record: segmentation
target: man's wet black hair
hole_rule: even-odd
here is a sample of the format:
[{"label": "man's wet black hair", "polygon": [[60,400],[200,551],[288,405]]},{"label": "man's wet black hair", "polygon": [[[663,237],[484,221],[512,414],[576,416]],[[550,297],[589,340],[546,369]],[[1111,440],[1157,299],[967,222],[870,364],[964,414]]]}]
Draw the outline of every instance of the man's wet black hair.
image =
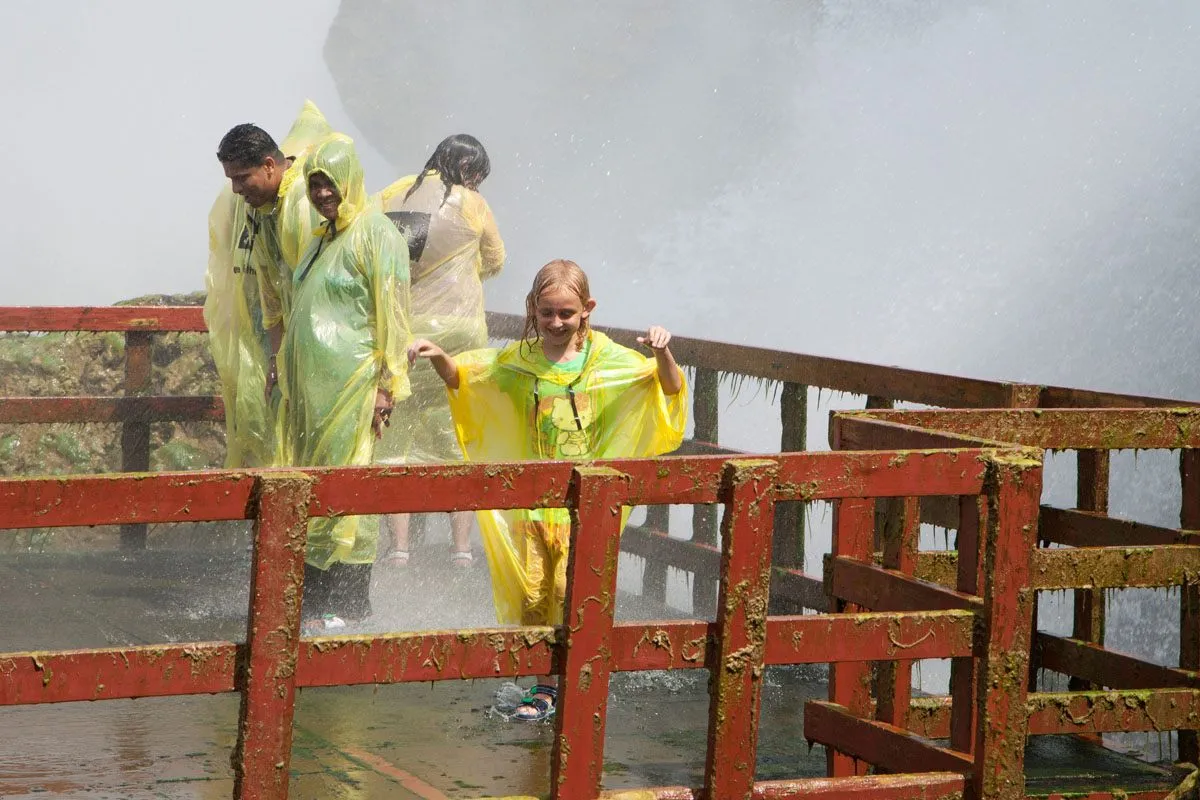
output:
[{"label": "man's wet black hair", "polygon": [[490,160],[482,144],[475,137],[465,134],[458,134],[446,138],[437,147],[414,184],[405,195],[405,201],[419,188],[428,170],[437,170],[445,186],[445,195],[442,202],[447,200],[454,185],[472,185],[476,188],[490,173]]},{"label": "man's wet black hair", "polygon": [[246,123],[235,126],[229,130],[220,141],[217,152],[217,158],[223,164],[232,164],[240,166],[256,167],[262,165],[268,157],[272,157],[278,162],[283,162],[284,156],[276,142],[267,132],[254,124]]}]

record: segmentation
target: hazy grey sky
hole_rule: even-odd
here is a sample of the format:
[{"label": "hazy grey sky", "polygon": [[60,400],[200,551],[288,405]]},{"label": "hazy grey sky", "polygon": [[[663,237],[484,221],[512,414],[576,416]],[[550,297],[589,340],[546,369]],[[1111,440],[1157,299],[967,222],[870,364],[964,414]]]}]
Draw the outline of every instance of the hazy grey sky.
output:
[{"label": "hazy grey sky", "polygon": [[[277,3],[210,0],[200,3],[163,3],[144,0],[98,3],[79,1],[19,4],[5,9],[4,46],[0,48],[0,103],[5,117],[6,187],[0,231],[5,241],[2,305],[106,304],[143,293],[201,290],[207,255],[206,214],[224,178],[213,154],[221,135],[234,124],[252,120],[281,138],[306,96],[312,98],[336,125],[352,135],[321,54],[327,29],[337,9],[337,0]],[[363,155],[369,173],[389,172],[368,146]]]},{"label": "hazy grey sky", "polygon": [[1200,4],[1192,0],[837,0],[781,2],[412,2],[373,0],[275,3],[216,0],[187,4],[76,1],[6,8],[1,94],[7,124],[1,304],[103,304],[143,293],[199,290],[206,262],[205,215],[223,179],[212,152],[232,124],[252,120],[281,136],[306,96],[359,143],[371,191],[418,167],[441,136],[464,131],[480,135],[492,154],[493,174],[484,187],[510,250],[510,265],[488,288],[490,306],[515,310],[534,270],[551,257],[575,257],[592,275],[603,324],[666,324],[681,333],[970,374],[1200,397],[1200,280]]}]

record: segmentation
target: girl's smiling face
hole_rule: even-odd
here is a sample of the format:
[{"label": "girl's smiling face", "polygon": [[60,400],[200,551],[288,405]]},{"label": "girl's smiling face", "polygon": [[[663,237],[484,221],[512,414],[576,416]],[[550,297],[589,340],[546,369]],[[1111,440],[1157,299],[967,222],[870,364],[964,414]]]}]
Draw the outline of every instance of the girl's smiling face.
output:
[{"label": "girl's smiling face", "polygon": [[535,308],[537,329],[546,345],[556,350],[569,350],[573,339],[595,306],[595,300],[590,298],[585,302],[574,292],[563,286],[550,286],[539,295]]}]

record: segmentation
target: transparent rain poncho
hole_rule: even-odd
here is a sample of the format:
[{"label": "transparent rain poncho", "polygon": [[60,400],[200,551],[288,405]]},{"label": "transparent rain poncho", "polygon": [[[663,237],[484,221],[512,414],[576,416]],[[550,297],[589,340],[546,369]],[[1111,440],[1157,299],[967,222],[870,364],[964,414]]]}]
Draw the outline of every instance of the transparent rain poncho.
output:
[{"label": "transparent rain poncho", "polygon": [[[416,174],[399,180],[379,193],[383,210],[404,234],[409,244],[411,279],[412,337],[430,339],[451,355],[488,346],[482,282],[501,272],[506,254],[489,205],[480,193],[456,184],[448,194],[439,173],[431,169],[411,197],[405,197],[417,180]],[[421,359],[410,371],[412,396],[395,410],[390,426],[376,449],[377,460],[396,463],[432,463],[462,460],[454,434],[443,384],[427,361]]]},{"label": "transparent rain poncho", "polygon": [[290,293],[291,271],[310,241],[315,218],[308,202],[302,164],[310,148],[333,131],[312,101],[306,101],[280,149],[295,160],[284,173],[275,206],[254,209],[225,185],[209,215],[209,260],[206,278],[207,294],[204,309],[211,350],[221,383],[225,410],[227,468],[271,465],[275,449],[275,414],[264,398],[267,366],[270,350],[265,329],[282,321]]},{"label": "transparent rain poncho", "polygon": [[[476,350],[456,356],[460,388],[447,391],[459,442],[467,461],[502,461],[544,459],[586,460],[652,456],[674,451],[682,440],[687,418],[687,387],[674,396],[665,395],[658,378],[656,360],[615,343],[598,331],[591,331],[581,361],[574,366],[549,363],[538,343],[514,342],[501,349]],[[570,518],[566,509],[480,511],[477,516],[489,564],[498,622],[515,624],[560,624],[563,616],[563,596]]]},{"label": "transparent rain poncho", "polygon": [[[306,163],[304,181],[317,171],[327,175],[342,196],[335,225],[323,221],[314,231],[314,241],[294,272],[291,310],[278,358],[282,399],[279,463],[300,466],[370,465],[375,441],[371,426],[377,389],[388,391],[397,402],[409,395],[406,354],[409,341],[408,249],[403,237],[381,211],[367,203],[362,170],[350,139],[336,134],[317,146]],[[357,564],[374,562],[378,531],[377,518],[348,517],[314,519],[310,524],[306,562],[323,570],[335,562]]]}]

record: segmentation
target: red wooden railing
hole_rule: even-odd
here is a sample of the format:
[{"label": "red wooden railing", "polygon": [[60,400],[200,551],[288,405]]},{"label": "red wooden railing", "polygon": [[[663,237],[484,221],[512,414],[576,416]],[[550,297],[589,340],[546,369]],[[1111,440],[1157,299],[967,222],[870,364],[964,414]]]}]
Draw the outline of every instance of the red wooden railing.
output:
[{"label": "red wooden railing", "polygon": [[[917,797],[916,786],[986,792],[1006,782],[1021,786],[1022,762],[1010,759],[1012,737],[1023,737],[1025,680],[1006,683],[1004,693],[983,690],[1029,657],[1029,617],[1018,594],[1027,583],[1040,487],[1040,463],[1019,448],[930,452],[906,458],[897,453],[810,453],[732,460],[717,456],[602,462],[590,467],[556,463],[409,468],[197,473],[0,480],[0,529],[254,518],[255,528],[247,643],[210,642],[0,655],[0,705],[239,691],[243,700],[235,762],[237,798],[286,798],[294,696],[296,687],[553,674],[562,675],[551,780],[553,798],[599,797],[609,679],[611,671],[705,667],[712,673],[708,755],[702,787],[647,787],[658,797],[800,797],[819,791],[822,796]],[[299,636],[304,543],[309,516],[517,507],[567,507],[574,510],[566,618],[561,628],[515,628],[309,640]],[[838,544],[869,583],[912,589],[903,606],[871,613],[768,617],[774,506],[786,500],[836,500],[860,506],[865,498],[924,495],[980,496],[989,510],[975,568],[990,571],[1003,562],[1009,581],[988,583],[980,596],[937,589],[853,558],[873,536],[873,527],[842,513]],[[850,777],[844,783],[806,780],[755,783],[754,769],[764,665],[889,660],[902,653],[907,658],[962,658],[979,664],[979,681],[955,695],[951,712],[976,721],[972,754],[939,748],[901,729],[854,716],[845,702],[809,704],[805,735],[893,771],[926,770],[922,777]],[[723,503],[722,577],[716,621],[613,622],[621,505]]]}]

